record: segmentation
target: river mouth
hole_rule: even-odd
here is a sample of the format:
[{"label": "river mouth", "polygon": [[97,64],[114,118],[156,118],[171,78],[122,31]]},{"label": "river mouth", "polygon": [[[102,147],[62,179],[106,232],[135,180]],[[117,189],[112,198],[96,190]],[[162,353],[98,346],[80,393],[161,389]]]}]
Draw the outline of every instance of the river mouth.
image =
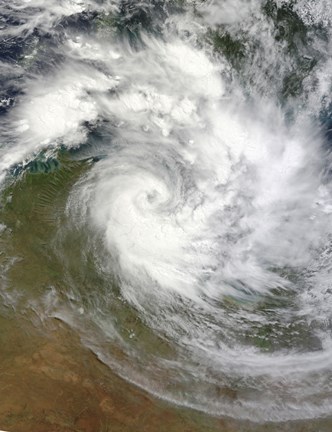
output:
[{"label": "river mouth", "polygon": [[[332,340],[331,325],[331,170],[330,143],[331,107],[330,10],[320,2],[314,7],[304,0],[291,3],[270,1],[231,2],[143,1],[138,4],[128,1],[63,0],[45,5],[42,0],[20,1],[1,7],[1,89],[0,212],[1,317],[3,321],[5,385],[12,389],[7,400],[20,399],[20,409],[8,402],[3,412],[6,426],[21,427],[14,415],[34,421],[32,412],[51,410],[45,389],[58,385],[57,412],[46,420],[66,430],[108,430],[117,421],[125,428],[143,426],[141,415],[117,418],[113,399],[119,397],[126,408],[132,403],[131,391],[142,404],[148,400],[155,419],[163,409],[173,420],[168,430],[177,430],[184,415],[188,430],[217,430],[221,423],[226,430],[292,430],[328,428],[331,411]],[[31,380],[31,396],[37,403],[23,409],[13,374],[24,377]],[[82,415],[73,413],[90,392],[94,395]],[[63,404],[77,388],[77,398],[68,412]],[[146,420],[145,431],[157,427]],[[98,384],[98,373],[107,384]],[[68,386],[61,397],[60,386]]]}]

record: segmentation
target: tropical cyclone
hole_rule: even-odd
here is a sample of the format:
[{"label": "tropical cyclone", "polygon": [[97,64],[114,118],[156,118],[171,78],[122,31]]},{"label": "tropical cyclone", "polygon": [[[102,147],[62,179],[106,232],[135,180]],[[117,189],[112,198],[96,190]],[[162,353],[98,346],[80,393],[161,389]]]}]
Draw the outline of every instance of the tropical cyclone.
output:
[{"label": "tropical cyclone", "polygon": [[[154,2],[142,2],[131,9],[130,19],[124,13],[127,3],[62,2],[44,7],[44,2],[32,0],[30,9],[17,0],[10,9],[24,19],[19,26],[5,28],[5,34],[32,33],[35,26],[45,31],[38,17],[46,17],[47,32],[58,41],[54,55],[61,55],[61,65],[48,74],[37,68],[25,81],[25,90],[7,116],[8,123],[1,128],[7,140],[0,161],[4,179],[13,165],[34,157],[42,150],[85,149],[95,162],[71,189],[67,203],[65,222],[59,226],[51,246],[64,262],[64,286],[59,293],[55,288],[40,301],[41,313],[66,320],[106,364],[128,379],[163,398],[217,415],[259,421],[281,421],[325,416],[331,413],[330,258],[331,224],[331,192],[329,150],[318,119],[328,104],[326,69],[331,62],[321,53],[321,62],[303,78],[303,91],[286,99],[288,72],[299,59],[274,32],[271,10],[254,1],[237,16],[229,2],[201,2],[196,8],[168,9],[170,2],[163,3],[164,21],[148,29],[137,24],[137,19],[156,10]],[[66,17],[85,12],[101,14],[107,11],[115,23],[125,23],[120,33],[85,32],[76,27],[63,32],[58,24]],[[228,56],[220,25],[224,25],[229,37],[246,34],[243,44],[248,58],[237,69]],[[100,284],[88,286],[88,296],[77,281],[77,267],[80,273],[93,272]],[[74,266],[69,245],[73,238],[82,243]],[[113,352],[114,346],[124,352],[126,360],[119,362]],[[124,334],[125,314],[136,324]],[[215,47],[206,41],[206,33],[214,32]],[[269,68],[285,75],[284,79],[269,74]],[[320,51],[321,36],[317,36],[314,50]],[[94,269],[84,267],[92,254]],[[308,10],[298,4],[309,25]],[[28,14],[37,8],[36,21]],[[264,55],[252,51],[259,45]]]}]

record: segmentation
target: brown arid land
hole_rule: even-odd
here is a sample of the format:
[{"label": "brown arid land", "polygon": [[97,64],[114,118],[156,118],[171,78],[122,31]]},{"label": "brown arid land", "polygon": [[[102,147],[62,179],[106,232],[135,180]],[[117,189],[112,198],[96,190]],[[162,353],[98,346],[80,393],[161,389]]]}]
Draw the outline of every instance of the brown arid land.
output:
[{"label": "brown arid land", "polygon": [[115,375],[108,367],[101,363],[93,353],[82,346],[81,342],[66,325],[57,320],[49,321],[42,333],[28,322],[20,323],[2,319],[1,325],[0,381],[1,391],[0,414],[0,429],[12,432],[218,432],[330,432],[332,428],[332,421],[326,420],[311,422],[290,422],[279,424],[257,424],[226,419],[213,418],[198,412],[178,407],[157,399]]}]

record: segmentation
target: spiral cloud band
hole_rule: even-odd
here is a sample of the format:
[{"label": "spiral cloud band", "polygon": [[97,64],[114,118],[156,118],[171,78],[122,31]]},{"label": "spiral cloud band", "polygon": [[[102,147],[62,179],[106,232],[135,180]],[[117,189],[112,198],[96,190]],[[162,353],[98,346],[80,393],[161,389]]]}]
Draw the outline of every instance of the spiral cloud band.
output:
[{"label": "spiral cloud band", "polygon": [[[249,2],[239,15],[227,1],[221,6],[216,2],[201,3],[194,20],[190,1],[184,13],[168,14],[159,32],[140,28],[136,41],[110,33],[99,37],[75,30],[63,33],[55,55],[61,55],[62,66],[51,73],[26,77],[26,91],[8,115],[8,125],[1,130],[7,138],[0,160],[3,180],[12,166],[42,151],[62,147],[72,150],[89,145],[96,151],[96,161],[71,188],[65,210],[65,222],[57,229],[52,246],[62,261],[68,287],[64,295],[55,288],[38,303],[44,314],[61,318],[72,326],[103,361],[127,379],[162,398],[216,415],[259,421],[278,421],[313,418],[331,414],[332,350],[330,300],[331,272],[331,192],[329,152],[316,120],[329,82],[323,71],[329,67],[329,58],[317,69],[313,85],[307,76],[302,95],[282,105],[276,95],[280,80],[269,76],[271,66],[283,74],[293,61],[283,51],[285,44],[274,41],[270,21],[262,18],[260,2]],[[247,35],[247,47],[260,46],[267,65],[251,56],[240,75],[224,55],[216,55],[204,38],[205,32],[220,23]],[[122,3],[51,2],[46,14],[41,2],[31,1],[51,33],[58,22],[75,13],[119,13]],[[306,25],[318,18],[305,2],[297,2],[298,11]],[[17,0],[12,7],[26,18],[25,25],[6,32],[29,31],[28,9]],[[84,274],[93,281],[84,288],[77,275]],[[150,2],[144,2],[136,8],[149,11]],[[71,252],[71,244],[78,242],[77,255]],[[248,81],[254,90],[248,91]]]}]

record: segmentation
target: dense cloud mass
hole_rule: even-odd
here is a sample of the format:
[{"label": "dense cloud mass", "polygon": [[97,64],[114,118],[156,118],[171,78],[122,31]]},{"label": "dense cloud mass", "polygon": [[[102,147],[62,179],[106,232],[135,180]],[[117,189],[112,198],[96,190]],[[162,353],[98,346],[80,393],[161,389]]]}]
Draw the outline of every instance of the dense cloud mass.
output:
[{"label": "dense cloud mass", "polygon": [[[56,155],[58,150],[91,158],[91,167],[71,187],[65,207],[65,220],[58,226],[50,247],[62,259],[64,271],[63,289],[52,287],[32,304],[43,317],[58,317],[71,325],[102,360],[122,376],[162,398],[216,415],[259,421],[279,421],[317,417],[331,414],[332,339],[331,334],[331,181],[330,177],[331,67],[331,7],[323,0],[314,3],[302,0],[290,5],[285,1],[178,1],[17,0],[2,6],[2,54],[0,78],[4,85],[0,96],[1,120],[0,176],[3,190],[12,182],[21,181],[13,175],[43,154]],[[77,275],[86,272],[96,281],[84,288]],[[74,257],[70,246],[73,242],[80,244]],[[122,353],[121,362],[116,355],[117,349]]]}]

